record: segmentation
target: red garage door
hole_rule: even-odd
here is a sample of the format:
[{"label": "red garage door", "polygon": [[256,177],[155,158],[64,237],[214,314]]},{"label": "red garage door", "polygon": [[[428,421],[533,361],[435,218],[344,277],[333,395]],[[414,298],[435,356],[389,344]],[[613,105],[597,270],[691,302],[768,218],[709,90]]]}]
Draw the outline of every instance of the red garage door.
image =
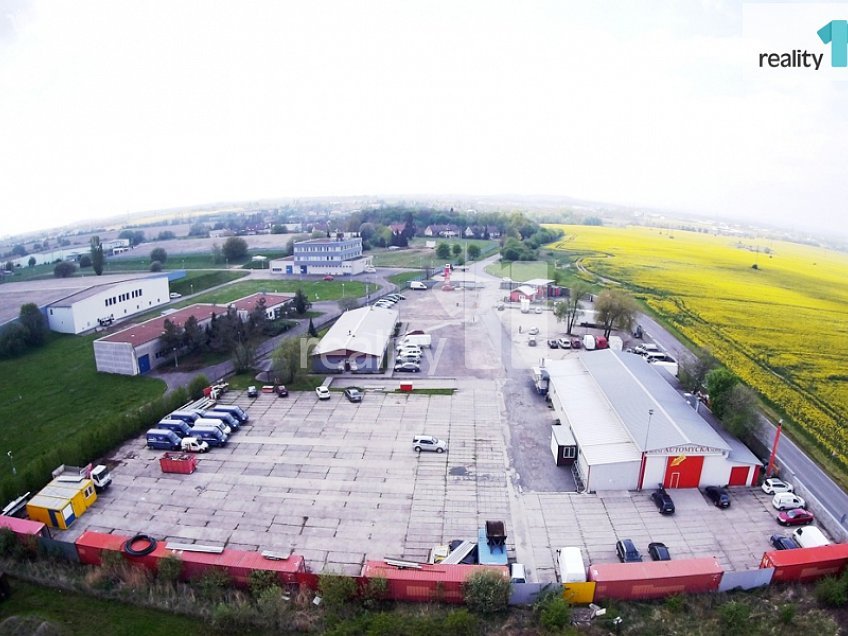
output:
[{"label": "red garage door", "polygon": [[748,484],[748,477],[750,468],[745,466],[732,467],[728,486],[744,486]]},{"label": "red garage door", "polygon": [[686,456],[682,455],[668,458],[664,482],[664,488],[697,488],[700,483],[700,478],[702,470],[704,458],[703,456]]}]

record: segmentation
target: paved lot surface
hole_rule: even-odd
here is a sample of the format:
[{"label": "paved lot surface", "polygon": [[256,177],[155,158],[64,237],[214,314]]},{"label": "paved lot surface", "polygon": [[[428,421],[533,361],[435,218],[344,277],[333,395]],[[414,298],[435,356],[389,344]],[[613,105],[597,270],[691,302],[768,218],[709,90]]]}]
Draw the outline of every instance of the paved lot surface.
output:
[{"label": "paved lot surface", "polygon": [[[555,466],[549,448],[552,413],[532,388],[529,370],[543,354],[558,358],[574,353],[548,349],[544,340],[562,331],[549,312],[527,315],[514,310],[495,311],[502,293],[493,281],[482,290],[411,292],[397,306],[408,329],[421,329],[434,336],[423,373],[378,377],[345,375],[334,378],[333,387],[354,383],[369,389],[362,404],[349,404],[338,391],[329,401],[319,402],[313,393],[294,393],[285,400],[262,394],[255,401],[231,392],[224,399],[247,408],[252,422],[234,435],[229,446],[203,455],[194,475],[162,475],[157,460],[161,453],[145,449],[142,436],[115,450],[114,486],[64,535],[72,539],[87,529],[125,533],[146,532],[171,540],[253,549],[292,550],[304,555],[312,570],[358,573],[364,560],[394,557],[423,561],[431,547],[458,538],[472,538],[487,519],[505,520],[509,556],[525,563],[531,580],[553,581],[555,549],[568,545],[581,546],[587,561],[615,561],[614,545],[617,538],[632,538],[646,557],[649,541],[666,542],[674,558],[714,555],[723,566],[739,570],[756,567],[772,533],[787,531],[777,526],[769,498],[757,489],[734,489],[732,508],[718,511],[697,490],[672,491],[678,511],[672,518],[659,515],[647,492],[614,492],[591,495],[576,494],[569,471]],[[413,434],[428,433],[448,440],[449,453],[416,455],[410,446]],[[418,383],[420,387],[451,386],[458,390],[451,396],[389,393],[400,381]],[[526,328],[539,326],[539,347],[527,347]]]}]

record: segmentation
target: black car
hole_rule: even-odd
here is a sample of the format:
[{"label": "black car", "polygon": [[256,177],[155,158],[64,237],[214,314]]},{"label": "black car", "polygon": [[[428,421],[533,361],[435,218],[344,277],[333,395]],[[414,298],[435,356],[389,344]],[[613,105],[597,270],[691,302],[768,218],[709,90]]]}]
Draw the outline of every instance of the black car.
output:
[{"label": "black car", "polygon": [[628,539],[623,540],[616,541],[616,550],[618,557],[622,563],[638,562],[642,562],[642,557],[632,540]]},{"label": "black car", "polygon": [[281,385],[277,385],[275,390],[279,398],[280,397],[288,397],[289,393],[287,388],[285,386]]},{"label": "black car", "polygon": [[256,386],[250,386],[248,387],[247,392],[247,397],[251,398],[255,398],[258,397],[258,390]]},{"label": "black car", "polygon": [[660,514],[667,515],[675,514],[675,507],[672,499],[665,489],[660,485],[650,496],[658,508]]},{"label": "black car", "polygon": [[730,497],[728,492],[725,488],[716,486],[707,486],[705,489],[705,493],[715,506],[721,508],[726,508],[730,507],[731,503]]},{"label": "black car", "polygon": [[777,550],[782,550],[795,549],[800,547],[798,543],[793,538],[781,535],[772,535],[770,538],[771,545]]},{"label": "black car", "polygon": [[671,560],[670,553],[666,545],[660,542],[653,542],[648,544],[648,551],[652,560],[657,561],[666,561]]},{"label": "black car", "polygon": [[355,387],[349,387],[344,390],[344,394],[347,399],[351,402],[361,402],[363,398],[363,392],[359,388]]}]

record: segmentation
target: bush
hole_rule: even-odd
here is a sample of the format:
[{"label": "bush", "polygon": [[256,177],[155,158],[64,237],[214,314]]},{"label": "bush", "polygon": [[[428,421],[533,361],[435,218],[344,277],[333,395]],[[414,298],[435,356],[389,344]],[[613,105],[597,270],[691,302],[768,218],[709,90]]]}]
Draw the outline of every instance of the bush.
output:
[{"label": "bush", "polygon": [[204,375],[198,375],[189,382],[187,389],[189,399],[195,399],[200,398],[203,394],[203,390],[210,385],[208,378]]},{"label": "bush", "polygon": [[510,592],[510,581],[499,572],[487,570],[473,572],[465,581],[464,588],[466,605],[473,611],[484,614],[499,612],[507,609]]},{"label": "bush", "polygon": [[446,636],[473,636],[480,633],[480,627],[478,618],[472,614],[465,608],[451,611],[444,619],[442,633]]},{"label": "bush", "polygon": [[54,276],[58,278],[64,278],[71,277],[76,271],[76,266],[72,263],[67,261],[63,261],[54,266]]},{"label": "bush", "polygon": [[161,272],[162,270],[162,262],[158,261],[155,260],[151,262],[149,270],[151,272]]},{"label": "bush", "polygon": [[386,598],[388,590],[388,584],[387,579],[380,577],[369,578],[361,593],[364,607],[369,608],[378,607]]},{"label": "bush", "polygon": [[743,634],[749,631],[750,612],[750,608],[746,603],[738,601],[731,601],[719,607],[719,621],[722,628],[722,634],[726,634],[730,636],[737,634]]},{"label": "bush", "polygon": [[231,604],[223,603],[218,603],[213,611],[212,622],[213,626],[218,630],[225,632],[238,633],[251,633],[259,622],[260,617],[253,607],[245,603],[235,603]]},{"label": "bush", "polygon": [[779,610],[778,617],[779,622],[783,625],[790,625],[794,620],[796,613],[796,606],[791,603],[787,603],[789,604],[782,605]]},{"label": "bush", "polygon": [[265,624],[274,629],[281,629],[286,627],[288,622],[288,616],[291,606],[291,601],[284,598],[282,591],[278,586],[273,585],[259,592],[256,601],[257,609]]},{"label": "bush", "polygon": [[682,612],[685,606],[685,599],[681,594],[676,594],[666,598],[665,603],[666,606],[669,611],[676,614]]},{"label": "bush", "polygon": [[276,575],[273,571],[265,570],[251,570],[249,577],[249,588],[252,595],[257,598],[266,590],[270,588],[278,588],[278,580]]},{"label": "bush", "polygon": [[552,631],[560,631],[570,623],[572,610],[570,604],[562,597],[562,587],[557,587],[547,590],[540,595],[533,607],[534,614],[536,615],[539,623],[545,630]]},{"label": "bush", "polygon": [[229,575],[225,570],[218,568],[212,568],[207,571],[195,581],[196,586],[201,595],[206,598],[212,600],[220,599],[223,595],[225,590],[230,586],[231,581]]},{"label": "bush", "polygon": [[167,253],[165,249],[161,247],[157,247],[152,250],[150,254],[150,259],[152,263],[157,261],[161,264],[165,263],[167,259]]},{"label": "bush", "polygon": [[319,593],[327,607],[336,608],[343,606],[356,596],[357,590],[355,579],[345,576],[327,574],[319,576]]},{"label": "bush", "polygon": [[848,577],[843,576],[843,578],[827,577],[818,582],[815,589],[815,596],[819,603],[827,607],[836,608],[842,607],[848,603]]},{"label": "bush", "polygon": [[182,572],[182,560],[177,556],[172,554],[161,558],[158,563],[157,578],[161,581],[171,583],[178,581]]},{"label": "bush", "polygon": [[17,537],[11,529],[7,528],[2,528],[0,531],[0,556],[10,556],[13,552],[17,544]]}]

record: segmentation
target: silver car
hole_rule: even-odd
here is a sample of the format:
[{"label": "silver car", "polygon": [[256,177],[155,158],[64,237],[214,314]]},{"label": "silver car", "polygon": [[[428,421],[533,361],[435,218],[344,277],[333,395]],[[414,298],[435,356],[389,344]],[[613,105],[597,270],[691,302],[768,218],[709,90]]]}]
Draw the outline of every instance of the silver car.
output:
[{"label": "silver car", "polygon": [[447,443],[433,436],[425,435],[416,435],[413,439],[413,448],[415,452],[419,453],[423,451],[430,451],[440,453],[447,451]]}]

